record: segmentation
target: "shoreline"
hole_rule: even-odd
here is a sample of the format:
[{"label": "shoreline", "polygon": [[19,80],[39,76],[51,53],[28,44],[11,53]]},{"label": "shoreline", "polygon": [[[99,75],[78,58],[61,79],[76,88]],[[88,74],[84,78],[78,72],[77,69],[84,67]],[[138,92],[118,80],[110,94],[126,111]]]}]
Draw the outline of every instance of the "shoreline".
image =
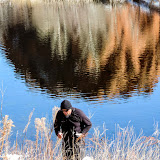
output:
[{"label": "shoreline", "polygon": [[[137,136],[134,131],[134,127],[129,125],[124,128],[122,128],[117,124],[115,128],[115,133],[112,139],[108,139],[107,134],[107,130],[103,125],[103,133],[98,128],[94,128],[94,132],[89,138],[88,135],[85,139],[85,156],[89,157],[93,160],[125,160],[123,159],[131,160],[136,159],[140,160],[143,159],[148,160],[157,159],[160,155],[160,143],[159,134],[158,123],[154,124],[155,130],[153,134],[148,137],[143,135],[143,131]],[[34,122],[35,124],[36,133],[35,134],[36,140],[34,141],[28,139],[24,136],[23,144],[19,144],[17,137],[16,137],[14,146],[10,146],[9,138],[11,135],[12,128],[14,127],[14,123],[6,114],[1,122],[0,131],[0,158],[9,159],[13,160],[13,158],[23,160],[30,160],[34,159],[39,160],[51,159],[60,160],[62,159],[61,142],[53,133],[54,132],[53,125],[55,118],[56,113],[60,109],[57,107],[52,108],[52,124],[47,124],[46,121],[47,121],[45,117],[39,118],[35,118]],[[32,111],[29,116],[28,122],[23,132],[26,135],[28,127],[30,124],[33,113]]]}]

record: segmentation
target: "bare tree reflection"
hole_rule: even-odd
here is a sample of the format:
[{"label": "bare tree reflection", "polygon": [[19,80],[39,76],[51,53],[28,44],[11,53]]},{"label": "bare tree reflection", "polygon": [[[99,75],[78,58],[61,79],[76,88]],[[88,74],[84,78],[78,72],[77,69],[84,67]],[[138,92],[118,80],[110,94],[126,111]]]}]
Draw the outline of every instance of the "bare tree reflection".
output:
[{"label": "bare tree reflection", "polygon": [[[0,4],[1,10],[0,16],[2,27],[1,31],[2,40],[8,51],[5,56],[15,65],[15,72],[24,77],[30,88],[35,88],[39,87],[56,96],[69,93],[81,93],[82,96],[92,98],[111,98],[119,96],[129,97],[133,94],[150,94],[153,90],[158,80],[160,65],[160,43],[159,38],[160,26],[159,14],[155,13],[149,13],[145,12],[138,7],[134,7],[127,4],[117,8],[109,9],[102,5],[98,4],[75,5],[61,4],[51,5],[47,3],[43,4],[39,3],[38,5],[31,4],[19,5],[12,7],[7,13],[5,8],[10,8],[9,6],[3,7]],[[4,20],[7,16],[8,21]],[[18,14],[21,10],[22,14]]]}]

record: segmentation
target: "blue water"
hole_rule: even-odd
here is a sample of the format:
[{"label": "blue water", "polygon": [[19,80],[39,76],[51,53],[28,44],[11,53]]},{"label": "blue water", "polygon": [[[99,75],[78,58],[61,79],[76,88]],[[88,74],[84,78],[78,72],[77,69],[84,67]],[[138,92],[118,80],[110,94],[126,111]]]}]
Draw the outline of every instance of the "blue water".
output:
[{"label": "blue water", "polygon": [[160,107],[159,103],[160,83],[157,84],[152,94],[145,97],[143,96],[132,96],[129,100],[125,101],[123,99],[116,103],[116,100],[99,103],[94,103],[94,101],[87,101],[82,98],[77,99],[70,96],[64,96],[64,98],[50,98],[47,94],[43,94],[40,90],[32,90],[28,89],[24,80],[17,77],[16,73],[14,71],[14,66],[3,56],[2,52],[6,52],[1,49],[0,52],[0,78],[1,86],[3,86],[4,95],[3,106],[3,115],[9,115],[9,118],[13,120],[15,127],[13,130],[13,136],[18,131],[20,135],[28,121],[28,117],[31,111],[35,108],[35,109],[29,129],[30,133],[27,134],[29,138],[34,138],[34,119],[44,117],[42,116],[48,117],[48,122],[51,118],[51,114],[53,106],[60,106],[60,104],[63,99],[67,99],[71,102],[73,106],[82,109],[88,116],[90,112],[93,116],[91,119],[93,126],[89,134],[93,133],[94,127],[98,127],[102,131],[103,122],[108,130],[107,131],[108,136],[112,136],[115,131],[115,124],[119,124],[122,128],[127,126],[128,124],[135,127],[135,133],[138,134],[140,133],[141,129],[143,129],[144,134],[150,136],[154,131],[154,122],[160,122]]},{"label": "blue water", "polygon": [[[107,134],[110,138],[115,132],[115,125],[119,124],[122,128],[128,126],[126,125],[134,126],[137,136],[143,128],[144,135],[149,136],[154,132],[154,122],[160,122],[160,102],[159,98],[160,88],[159,77],[157,78],[157,82],[150,88],[154,91],[148,92],[138,92],[135,83],[133,86],[133,90],[125,92],[119,96],[108,98],[107,94],[102,95],[99,99],[94,89],[85,92],[85,88],[89,88],[90,82],[88,85],[84,75],[89,72],[82,73],[80,69],[74,73],[76,73],[73,81],[66,79],[65,73],[62,73],[63,70],[59,70],[55,67],[57,70],[55,77],[57,84],[56,88],[54,91],[55,84],[49,84],[51,82],[44,82],[37,86],[39,79],[38,73],[44,71],[45,74],[41,75],[48,75],[46,79],[50,76],[50,69],[48,67],[49,73],[44,69],[47,65],[44,61],[44,67],[41,63],[44,55],[41,55],[41,50],[36,51],[36,43],[32,44],[33,50],[32,55],[38,53],[33,61],[33,64],[39,64],[40,67],[34,68],[36,65],[26,69],[25,66],[28,61],[24,60],[33,55],[26,56],[32,49],[26,52],[26,48],[22,45],[17,45],[17,47],[14,51],[14,44],[19,43],[15,36],[13,45],[8,46],[8,42],[6,39],[6,44],[2,41],[0,41],[0,87],[4,92],[3,106],[2,115],[9,115],[9,118],[13,120],[15,126],[12,132],[12,140],[15,140],[17,130],[20,137],[23,137],[23,131],[28,121],[28,117],[34,108],[35,110],[31,122],[28,129],[27,136],[30,140],[35,138],[34,120],[36,118],[47,117],[47,121],[50,122],[52,114],[52,109],[55,105],[59,107],[62,100],[67,99],[71,102],[73,106],[82,109],[88,117],[90,112],[93,115],[91,119],[93,126],[89,133],[92,134],[95,127],[99,127],[100,131],[104,131],[102,127],[104,123],[107,129]],[[15,59],[19,56],[14,53],[18,53],[22,46],[23,56],[19,58],[25,61],[18,64]],[[95,72],[91,72],[90,79],[95,78],[94,85],[96,80],[97,76]],[[63,59],[59,60],[52,60],[56,64],[63,63]],[[38,41],[34,39],[43,49],[43,41]],[[27,80],[36,81],[35,86]],[[27,73],[31,74],[31,78],[26,79]],[[28,46],[28,42],[25,44],[25,41],[29,36],[22,42],[20,42]],[[102,90],[103,83],[98,86]],[[47,63],[50,64],[51,59],[49,59]],[[70,66],[68,60],[66,66]],[[51,52],[47,50],[46,55]],[[13,58],[9,55],[13,53]],[[76,75],[80,75],[78,80]],[[82,82],[82,84],[77,83],[77,81]],[[87,85],[84,87],[80,87],[85,84]],[[105,82],[110,83],[108,79]],[[70,82],[75,83],[73,86]],[[75,57],[75,61],[79,58]],[[75,93],[72,89],[76,89]],[[110,90],[105,89],[110,93]],[[102,81],[105,80],[103,76]],[[62,74],[61,78],[58,77]],[[62,69],[65,69],[65,65]],[[68,70],[69,74],[70,70]]]}]

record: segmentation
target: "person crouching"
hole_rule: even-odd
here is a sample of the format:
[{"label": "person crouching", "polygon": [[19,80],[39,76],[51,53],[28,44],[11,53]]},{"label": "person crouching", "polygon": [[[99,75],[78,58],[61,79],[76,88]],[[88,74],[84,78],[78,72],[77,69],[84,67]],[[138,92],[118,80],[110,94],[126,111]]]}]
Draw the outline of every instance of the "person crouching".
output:
[{"label": "person crouching", "polygon": [[63,100],[61,104],[60,109],[57,113],[54,125],[54,128],[55,132],[59,139],[62,139],[62,153],[63,159],[68,160],[73,160],[71,159],[78,160],[79,160],[83,158],[82,151],[84,147],[83,139],[86,135],[90,128],[91,128],[92,124],[91,122],[83,112],[83,111],[77,108],[72,107],[71,103],[67,100]]}]

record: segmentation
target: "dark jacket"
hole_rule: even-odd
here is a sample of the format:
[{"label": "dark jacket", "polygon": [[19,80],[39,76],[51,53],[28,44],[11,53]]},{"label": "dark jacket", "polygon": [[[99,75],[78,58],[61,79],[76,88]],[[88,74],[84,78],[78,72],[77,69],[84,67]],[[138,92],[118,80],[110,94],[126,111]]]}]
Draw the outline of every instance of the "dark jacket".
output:
[{"label": "dark jacket", "polygon": [[56,135],[58,135],[58,132],[62,132],[64,134],[71,135],[76,132],[86,134],[88,132],[92,125],[90,120],[87,117],[81,110],[76,108],[72,108],[72,110],[71,114],[67,119],[61,110],[59,110],[56,116],[55,123],[54,122],[54,127]]}]

